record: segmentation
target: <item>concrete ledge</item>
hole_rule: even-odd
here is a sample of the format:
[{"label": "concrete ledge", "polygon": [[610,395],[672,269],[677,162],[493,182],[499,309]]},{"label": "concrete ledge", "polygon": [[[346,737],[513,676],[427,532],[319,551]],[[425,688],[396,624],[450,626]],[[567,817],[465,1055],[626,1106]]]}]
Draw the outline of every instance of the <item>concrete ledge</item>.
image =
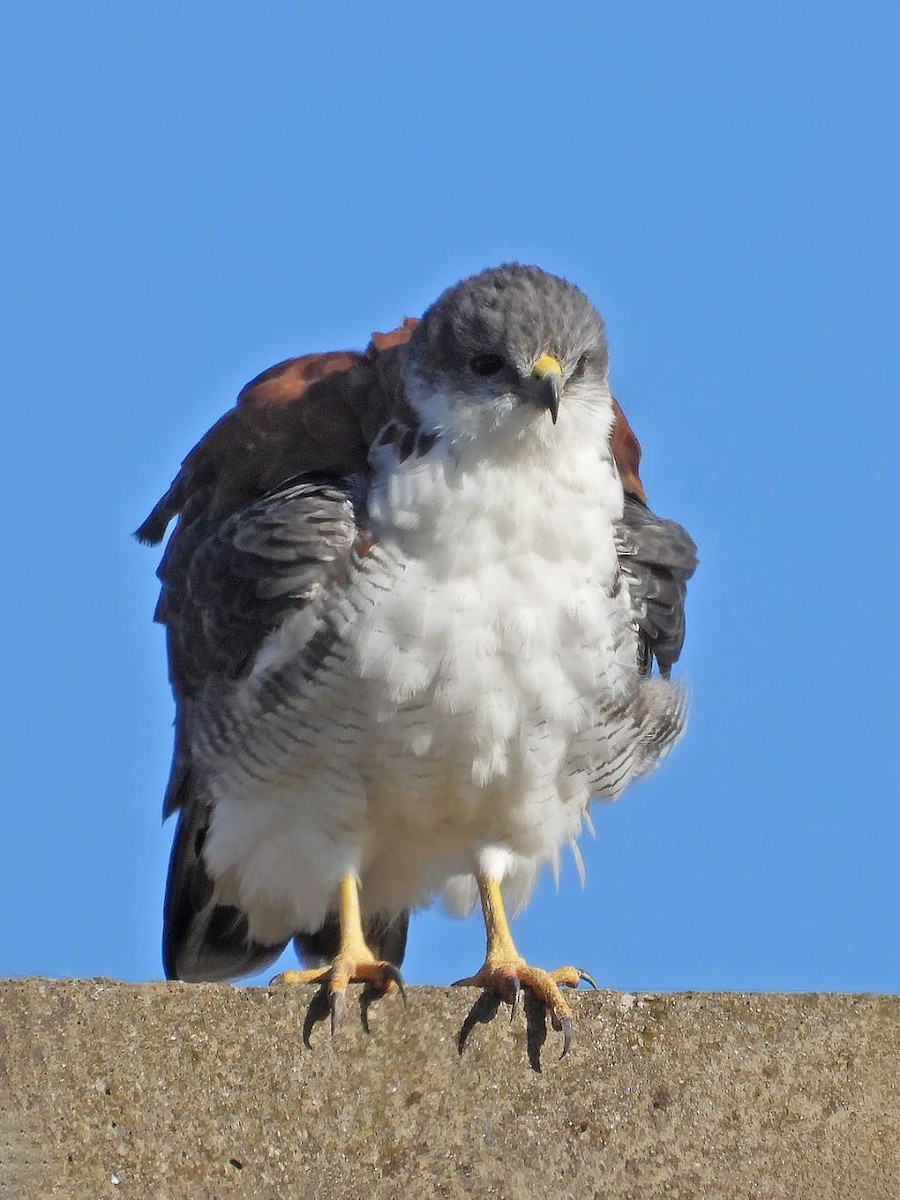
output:
[{"label": "concrete ledge", "polygon": [[[576,1042],[567,1060],[558,1063],[558,1036],[550,1032],[540,1054],[543,1019],[533,1004],[514,1021],[469,990],[410,989],[408,1012],[392,997],[370,1008],[368,1035],[354,1006],[334,1041],[320,1022],[303,1042],[315,991],[301,987],[274,991],[166,984],[131,986],[104,981],[0,981],[0,1197],[77,1198],[373,1197],[628,1198],[895,1200],[900,1196],[900,998],[875,996],[698,994],[655,996],[578,993]],[[469,1034],[461,1055],[456,1042],[467,1018]]]}]

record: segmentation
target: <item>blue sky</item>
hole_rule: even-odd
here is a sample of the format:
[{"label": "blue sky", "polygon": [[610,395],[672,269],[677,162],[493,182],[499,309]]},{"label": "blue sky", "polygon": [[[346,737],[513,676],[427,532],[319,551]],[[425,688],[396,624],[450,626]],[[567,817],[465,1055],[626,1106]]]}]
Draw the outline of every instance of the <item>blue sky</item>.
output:
[{"label": "blue sky", "polygon": [[[425,307],[446,284],[507,259],[535,262],[582,285],[608,319],[613,385],[644,445],[644,477],[654,508],[686,524],[701,548],[682,672],[695,698],[689,735],[656,776],[594,813],[597,841],[585,838],[586,888],[568,863],[557,895],[547,879],[515,929],[522,950],[539,965],[582,964],[605,986],[633,989],[898,990],[900,909],[895,622],[898,570],[898,101],[900,11],[894,3],[610,4],[299,5],[9,5],[3,19],[0,334],[4,385],[3,494],[4,820],[0,973],[158,978],[162,896],[171,828],[159,826],[172,720],[161,630],[151,625],[157,556],[128,538],[195,442],[253,374],[289,354],[355,345]],[[427,912],[414,921],[405,973],[412,983],[448,983],[482,962],[481,925]]]}]

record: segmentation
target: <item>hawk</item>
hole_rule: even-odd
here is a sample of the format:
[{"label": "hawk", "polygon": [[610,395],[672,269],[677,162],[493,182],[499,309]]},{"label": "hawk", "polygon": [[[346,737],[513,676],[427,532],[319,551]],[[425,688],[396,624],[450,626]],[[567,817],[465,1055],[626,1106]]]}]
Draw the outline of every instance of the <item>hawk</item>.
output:
[{"label": "hawk", "polygon": [[158,574],[162,585],[155,619],[165,626],[176,710],[174,758],[163,811],[178,816],[164,902],[164,965],[170,979],[221,980],[259,971],[292,940],[308,969],[284,973],[289,982],[322,981],[337,1023],[350,981],[384,991],[399,985],[410,910],[442,895],[459,911],[481,904],[488,937],[485,964],[467,981],[515,1002],[523,985],[543,1001],[568,1047],[573,1014],[560,989],[590,978],[579,969],[538,970],[518,955],[505,913],[526,904],[540,869],[576,843],[592,798],[611,799],[656,764],[684,730],[685,696],[669,675],[683,645],[685,584],[697,564],[694,543],[680,526],[649,511],[638,475],[640,447],[610,392],[603,320],[579,288],[538,268],[511,264],[483,272],[446,290],[420,320],[374,338],[366,353],[339,352],[287,360],[258,376],[189,454],[169,490],[136,533],[143,542],[158,543],[177,516]]}]

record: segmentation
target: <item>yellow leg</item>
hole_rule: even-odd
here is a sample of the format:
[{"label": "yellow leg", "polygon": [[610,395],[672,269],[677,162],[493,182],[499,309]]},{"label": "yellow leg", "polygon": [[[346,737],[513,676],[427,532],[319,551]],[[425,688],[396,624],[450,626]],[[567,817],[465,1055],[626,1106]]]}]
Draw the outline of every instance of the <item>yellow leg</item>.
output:
[{"label": "yellow leg", "polygon": [[572,1039],[572,1010],[560,991],[561,986],[576,988],[581,980],[597,986],[587,973],[575,967],[564,967],[550,972],[529,966],[518,953],[510,931],[504,908],[499,882],[491,877],[478,875],[477,879],[487,936],[487,950],[484,964],[474,976],[458,981],[455,986],[475,986],[492,989],[503,999],[511,1003],[514,1013],[523,985],[544,1003],[549,1011],[553,1028],[563,1033],[563,1056],[567,1053]]},{"label": "yellow leg", "polygon": [[336,957],[329,966],[307,970],[286,971],[272,980],[273,984],[297,984],[320,983],[328,989],[332,1019],[332,1032],[337,1026],[343,1013],[347,988],[350,983],[364,983],[383,994],[396,986],[405,1000],[405,991],[399,970],[394,964],[376,959],[367,945],[362,927],[357,878],[354,874],[347,874],[341,879],[338,889],[338,909],[340,929],[340,942]]}]

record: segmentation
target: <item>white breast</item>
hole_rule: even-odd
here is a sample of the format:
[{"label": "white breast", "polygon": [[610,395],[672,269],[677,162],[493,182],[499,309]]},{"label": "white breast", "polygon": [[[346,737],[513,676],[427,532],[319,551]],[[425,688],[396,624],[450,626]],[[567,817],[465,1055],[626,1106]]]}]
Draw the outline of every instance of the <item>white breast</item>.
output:
[{"label": "white breast", "polygon": [[601,759],[619,751],[606,745],[605,712],[627,709],[637,688],[635,636],[624,594],[619,591],[612,524],[622,513],[622,487],[608,449],[609,413],[579,409],[566,428],[562,412],[554,441],[508,447],[507,454],[487,454],[482,444],[448,453],[440,442],[429,455],[397,464],[383,474],[369,503],[380,549],[371,567],[374,576],[397,562],[389,592],[379,596],[353,631],[354,656],[374,714],[369,750],[374,842],[388,847],[400,826],[441,853],[431,886],[440,886],[440,873],[471,871],[475,851],[502,846],[525,864],[529,887],[537,863],[554,859],[560,847],[577,836]]}]

